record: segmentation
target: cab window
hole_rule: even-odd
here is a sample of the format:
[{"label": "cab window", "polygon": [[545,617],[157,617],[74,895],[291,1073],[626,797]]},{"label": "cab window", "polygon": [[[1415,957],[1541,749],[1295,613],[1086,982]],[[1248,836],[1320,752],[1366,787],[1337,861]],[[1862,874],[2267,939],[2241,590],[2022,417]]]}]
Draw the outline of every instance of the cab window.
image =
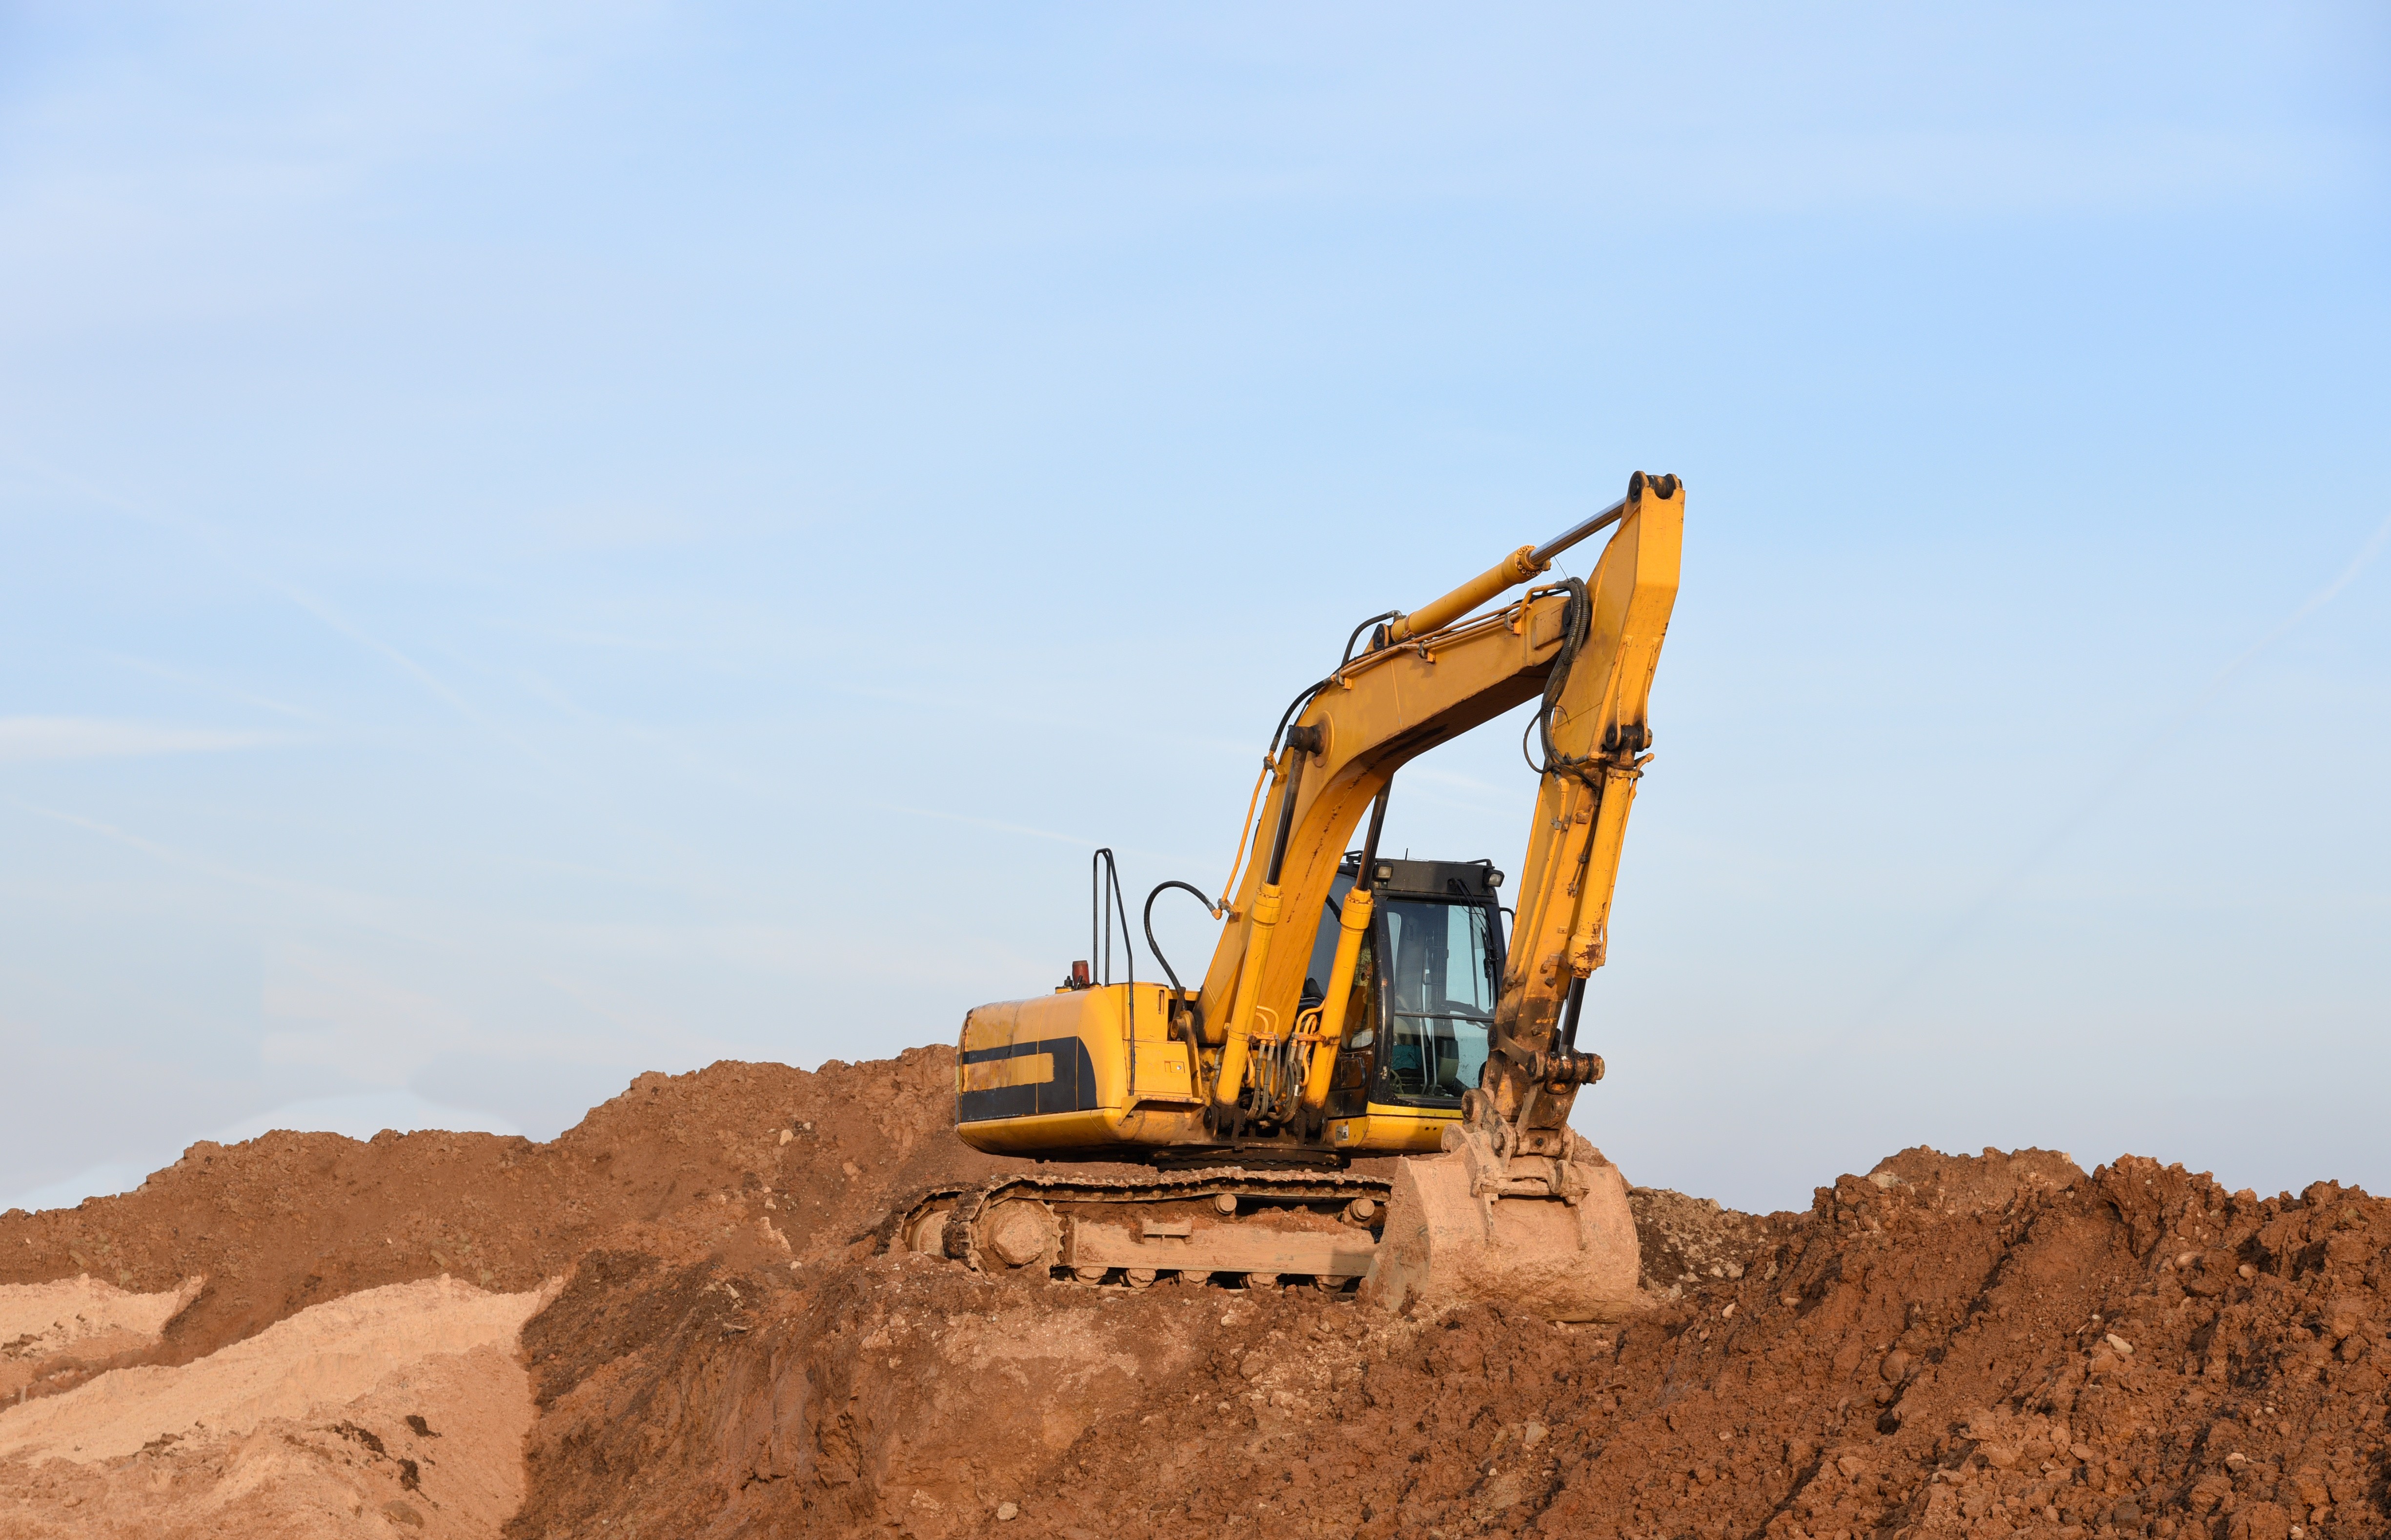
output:
[{"label": "cab window", "polygon": [[1496,937],[1486,905],[1397,898],[1382,905],[1388,992],[1385,1039],[1378,1047],[1382,1091],[1401,1100],[1455,1101],[1477,1084],[1487,1054],[1497,989]]}]

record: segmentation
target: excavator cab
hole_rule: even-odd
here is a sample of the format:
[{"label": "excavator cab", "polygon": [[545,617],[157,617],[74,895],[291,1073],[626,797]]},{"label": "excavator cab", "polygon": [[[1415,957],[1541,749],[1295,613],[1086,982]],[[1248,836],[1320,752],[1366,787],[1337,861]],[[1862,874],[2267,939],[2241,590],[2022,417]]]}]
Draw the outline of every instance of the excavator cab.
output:
[{"label": "excavator cab", "polygon": [[1380,1097],[1407,1104],[1460,1106],[1462,1096],[1477,1085],[1488,1052],[1503,954],[1500,912],[1493,899],[1502,876],[1485,862],[1471,867],[1403,861],[1381,862],[1380,898],[1373,920],[1386,941],[1378,955],[1387,958],[1381,1034]]},{"label": "excavator cab", "polygon": [[[1347,1028],[1332,1077],[1327,1109],[1330,1143],[1354,1148],[1375,1129],[1380,1137],[1400,1132],[1397,1148],[1439,1149],[1442,1123],[1458,1116],[1464,1096],[1478,1084],[1489,1050],[1506,943],[1499,892],[1505,875],[1490,864],[1379,859],[1372,875],[1376,902],[1362,947],[1344,1019]],[[1349,853],[1333,882],[1306,975],[1302,1008],[1321,1005],[1337,945],[1338,913],[1359,877],[1361,855]]]}]

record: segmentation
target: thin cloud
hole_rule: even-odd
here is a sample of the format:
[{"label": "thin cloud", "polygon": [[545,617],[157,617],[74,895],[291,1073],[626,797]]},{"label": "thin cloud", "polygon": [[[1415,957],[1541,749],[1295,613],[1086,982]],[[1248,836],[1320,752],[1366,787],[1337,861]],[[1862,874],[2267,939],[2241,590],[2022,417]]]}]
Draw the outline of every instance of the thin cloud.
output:
[{"label": "thin cloud", "polygon": [[2391,544],[2391,517],[2382,521],[2330,581],[2223,665],[2128,751],[2099,783],[2005,871],[1993,879],[1936,935],[1916,954],[1890,985],[1835,1042],[1839,1046],[1882,1020],[1892,1007],[1997,906],[2006,894],[2074,835],[2091,817],[2149,768],[2174,737],[2195,718],[2245,666],[2297,628],[2342,594]]},{"label": "thin cloud", "polygon": [[156,508],[112,494],[93,481],[31,456],[11,441],[0,440],[0,452],[58,488],[96,505],[176,533],[195,543],[245,580],[273,593],[360,648],[381,658],[464,719],[549,771],[565,770],[505,725],[482,712],[412,656],[355,623],[328,600],[274,576],[236,551],[234,538],[214,524],[171,508]]},{"label": "thin cloud", "polygon": [[140,722],[93,718],[25,716],[0,718],[0,763],[84,760],[225,751],[280,745],[294,741],[293,735],[227,729],[184,727]]},{"label": "thin cloud", "polygon": [[320,727],[346,730],[347,724],[300,706],[268,697],[252,694],[196,671],[177,667],[141,657],[119,654],[100,654],[101,659],[135,672],[206,693],[247,707],[286,716]]}]

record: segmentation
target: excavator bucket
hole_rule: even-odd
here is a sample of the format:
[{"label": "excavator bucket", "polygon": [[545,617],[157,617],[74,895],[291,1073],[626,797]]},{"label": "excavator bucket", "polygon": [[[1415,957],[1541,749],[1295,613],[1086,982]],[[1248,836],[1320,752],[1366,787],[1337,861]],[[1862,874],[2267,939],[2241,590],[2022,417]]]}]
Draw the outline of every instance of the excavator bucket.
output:
[{"label": "excavator bucket", "polygon": [[1616,1167],[1601,1160],[1500,1159],[1480,1135],[1456,1128],[1448,1131],[1446,1153],[1403,1160],[1395,1177],[1382,1238],[1363,1294],[1391,1311],[1436,1314],[1469,1303],[1496,1303],[1560,1322],[1616,1321],[1635,1313],[1638,1304],[1638,1246],[1623,1178]]}]

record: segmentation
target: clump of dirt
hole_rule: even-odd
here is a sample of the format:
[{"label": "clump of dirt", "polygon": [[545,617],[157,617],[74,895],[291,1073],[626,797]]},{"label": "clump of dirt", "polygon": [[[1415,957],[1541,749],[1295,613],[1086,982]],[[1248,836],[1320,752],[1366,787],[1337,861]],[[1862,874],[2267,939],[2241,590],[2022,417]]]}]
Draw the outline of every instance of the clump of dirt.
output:
[{"label": "clump of dirt", "polygon": [[1673,1299],[1712,1281],[1741,1279],[1749,1261],[1770,1251],[1775,1238],[1791,1233],[1803,1217],[1790,1213],[1757,1216],[1725,1208],[1714,1200],[1696,1199],[1672,1190],[1631,1187],[1628,1200],[1635,1220],[1644,1289]]},{"label": "clump of dirt", "polygon": [[[974,1274],[885,1243],[884,1215],[921,1187],[1002,1170],[951,1137],[952,1053],[942,1048],[811,1074],[752,1064],[643,1080],[551,1145],[427,1134],[371,1144],[285,1136],[192,1156],[140,1193],[58,1214],[0,1218],[0,1280],[45,1284],[89,1271],[153,1293],[197,1275],[209,1281],[139,1356],[187,1362],[330,1297],[451,1270],[508,1291],[564,1279],[519,1338],[532,1408],[513,1540],[599,1534],[1027,1536],[1582,1534],[1598,1536],[2132,1535],[2335,1539],[2391,1532],[2384,1418],[2391,1204],[2327,1183],[2263,1201],[2178,1168],[2129,1158],[2088,1174],[2048,1151],[1952,1157],[1915,1149],[1819,1190],[1808,1213],[1745,1216],[1674,1192],[1634,1191],[1649,1308],[1624,1327],[1557,1327],[1488,1304],[1439,1318],[1389,1317],[1341,1295],[1162,1284],[1138,1291]],[[68,1467],[0,1466],[22,1485]],[[35,1396],[97,1369],[48,1370]]]}]

